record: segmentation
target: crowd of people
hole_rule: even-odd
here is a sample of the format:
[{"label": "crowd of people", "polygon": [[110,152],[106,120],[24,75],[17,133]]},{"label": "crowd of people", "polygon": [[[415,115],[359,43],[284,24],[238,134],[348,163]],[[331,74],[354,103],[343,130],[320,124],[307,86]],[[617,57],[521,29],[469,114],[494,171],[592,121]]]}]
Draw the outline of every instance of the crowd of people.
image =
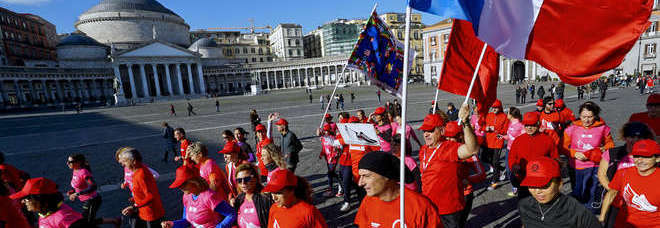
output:
[{"label": "crowd of people", "polygon": [[[581,104],[575,114],[565,104],[563,98],[538,96],[537,110],[525,113],[515,107],[506,107],[497,99],[486,113],[479,113],[482,104],[476,104],[473,112],[466,103],[457,108],[451,102],[444,113],[434,103],[419,129],[423,134],[420,142],[412,126],[401,121],[401,110],[397,100],[377,109],[368,115],[362,109],[352,113],[342,112],[335,116],[326,114],[321,128],[317,130],[320,147],[318,157],[327,167],[327,187],[322,196],[343,198],[339,211],[347,212],[357,206],[354,224],[360,227],[412,227],[465,227],[472,208],[475,186],[486,186],[487,190],[495,190],[509,180],[512,186],[508,196],[517,199],[521,223],[526,227],[660,227],[660,192],[655,186],[660,180],[660,173],[656,171],[660,157],[660,150],[655,132],[660,131],[660,94],[651,94],[646,102],[647,112],[633,114],[617,134],[626,144],[615,148],[614,134],[619,126],[609,126],[601,117],[601,109],[596,102],[588,101]],[[30,178],[29,174],[4,162],[4,157],[0,156],[0,228],[47,227],[95,227],[101,224],[128,224],[132,227],[241,227],[328,227],[325,218],[313,204],[311,186],[305,178],[296,175],[303,144],[289,127],[291,123],[277,113],[270,114],[264,124],[255,109],[250,111],[251,132],[239,127],[221,131],[224,166],[210,157],[207,146],[203,142],[189,140],[184,129],[162,124],[162,136],[165,141],[163,161],[170,162],[169,153],[178,164],[175,179],[168,187],[182,191],[182,215],[176,219],[166,219],[164,206],[156,183],[159,174],[144,163],[142,153],[133,147],[122,147],[115,152],[115,160],[123,167],[124,179],[120,188],[129,190],[130,200],[115,218],[97,218],[96,214],[103,202],[90,165],[82,154],[70,154],[66,162],[72,173],[70,191],[45,177]],[[372,124],[378,137],[374,145],[348,144],[338,129],[338,124]],[[400,181],[405,183],[405,222],[399,219]],[[65,198],[82,202],[82,212],[76,211],[65,203]],[[571,194],[562,193],[563,177],[568,177]],[[406,165],[404,180],[399,175],[400,158]],[[256,143],[252,146],[246,141],[250,132],[254,134]],[[413,141],[420,147],[417,159],[413,155]],[[406,137],[406,144],[401,146],[400,137]],[[401,147],[405,152],[405,157],[401,157]]]}]

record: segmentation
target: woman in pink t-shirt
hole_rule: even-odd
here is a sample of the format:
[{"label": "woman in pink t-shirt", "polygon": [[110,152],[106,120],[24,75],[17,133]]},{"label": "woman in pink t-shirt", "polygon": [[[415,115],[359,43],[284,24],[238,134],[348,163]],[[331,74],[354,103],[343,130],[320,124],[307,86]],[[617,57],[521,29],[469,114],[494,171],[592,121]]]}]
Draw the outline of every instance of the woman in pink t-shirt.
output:
[{"label": "woman in pink t-shirt", "polygon": [[287,163],[282,155],[279,147],[272,143],[265,146],[264,147],[261,152],[262,156],[262,160],[268,172],[267,178],[267,182],[269,181],[275,171],[283,169],[287,169]]},{"label": "woman in pink t-shirt", "polygon": [[68,168],[73,170],[71,182],[71,187],[74,188],[67,193],[69,200],[74,201],[78,198],[82,202],[83,216],[89,221],[95,219],[97,212],[102,201],[101,197],[97,192],[97,186],[93,178],[89,164],[83,154],[73,154],[68,157],[67,162]]},{"label": "woman in pink t-shirt", "polygon": [[238,214],[237,218],[238,228],[253,228],[257,227],[266,228],[268,224],[269,211],[273,203],[273,200],[271,195],[267,193],[262,193],[263,186],[258,179],[259,175],[256,167],[251,164],[243,164],[237,167],[236,178],[240,192],[236,198],[231,200],[232,206],[236,209]]},{"label": "woman in pink t-shirt", "polygon": [[80,214],[67,205],[63,203],[63,196],[57,189],[57,185],[51,180],[42,177],[38,178],[29,179],[21,191],[10,195],[10,199],[21,199],[21,201],[29,212],[37,213],[40,215],[38,223],[40,228],[58,228],[81,227],[85,227],[94,226],[86,222],[88,221]]},{"label": "woman in pink t-shirt", "polygon": [[218,192],[218,194],[222,199],[227,200],[233,196],[234,192],[230,186],[226,175],[213,159],[208,157],[208,151],[205,145],[200,142],[193,142],[188,146],[187,151],[187,155],[193,162],[199,166],[199,174],[202,178],[206,180],[211,190]]},{"label": "woman in pink t-shirt", "polygon": [[183,198],[183,214],[182,219],[173,221],[165,221],[160,224],[163,228],[180,227],[212,228],[216,227],[221,228],[230,228],[236,220],[236,214],[233,208],[223,199],[219,196],[217,192],[209,189],[208,183],[204,179],[200,177],[198,172],[194,168],[183,166],[176,169],[176,178],[169,188],[178,188],[184,193]]}]

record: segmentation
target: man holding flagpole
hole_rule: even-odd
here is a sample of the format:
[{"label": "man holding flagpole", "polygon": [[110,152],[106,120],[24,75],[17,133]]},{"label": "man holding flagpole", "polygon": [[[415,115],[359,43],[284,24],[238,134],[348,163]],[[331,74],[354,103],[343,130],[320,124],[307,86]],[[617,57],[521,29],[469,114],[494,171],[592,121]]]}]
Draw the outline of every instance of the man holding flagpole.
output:
[{"label": "man holding flagpole", "polygon": [[460,160],[469,158],[477,154],[479,148],[475,134],[468,120],[469,114],[469,105],[463,104],[459,111],[459,116],[463,130],[465,144],[455,142],[442,140],[442,136],[446,122],[439,114],[430,114],[425,117],[422,125],[419,129],[424,132],[425,145],[421,147],[419,154],[421,170],[422,190],[423,195],[427,196],[436,206],[441,217],[445,227],[458,227],[461,212],[465,205],[462,180],[459,176],[459,170],[461,166]]}]

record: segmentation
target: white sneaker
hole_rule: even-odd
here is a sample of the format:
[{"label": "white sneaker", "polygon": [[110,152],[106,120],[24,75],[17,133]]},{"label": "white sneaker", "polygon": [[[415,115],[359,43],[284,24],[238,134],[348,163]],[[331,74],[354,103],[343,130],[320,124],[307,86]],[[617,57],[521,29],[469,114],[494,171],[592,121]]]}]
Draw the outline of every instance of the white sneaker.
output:
[{"label": "white sneaker", "polygon": [[501,181],[505,181],[506,179],[506,172],[504,171],[505,172],[501,172],[499,179]]},{"label": "white sneaker", "polygon": [[492,166],[490,166],[488,172],[487,170],[487,174],[490,174],[494,172],[494,170]]},{"label": "white sneaker", "polygon": [[341,207],[340,210],[340,211],[345,212],[349,210],[350,208],[350,204],[348,202],[344,202]]}]

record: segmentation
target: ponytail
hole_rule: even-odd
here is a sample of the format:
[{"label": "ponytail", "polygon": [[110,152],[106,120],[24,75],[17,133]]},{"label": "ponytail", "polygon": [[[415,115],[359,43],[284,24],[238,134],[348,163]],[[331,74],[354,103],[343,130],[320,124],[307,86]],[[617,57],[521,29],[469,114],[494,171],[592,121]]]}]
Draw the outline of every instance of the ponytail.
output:
[{"label": "ponytail", "polygon": [[299,199],[310,204],[313,204],[311,195],[312,191],[310,186],[306,179],[302,177],[296,175],[297,179],[297,184],[294,189],[294,195]]}]

